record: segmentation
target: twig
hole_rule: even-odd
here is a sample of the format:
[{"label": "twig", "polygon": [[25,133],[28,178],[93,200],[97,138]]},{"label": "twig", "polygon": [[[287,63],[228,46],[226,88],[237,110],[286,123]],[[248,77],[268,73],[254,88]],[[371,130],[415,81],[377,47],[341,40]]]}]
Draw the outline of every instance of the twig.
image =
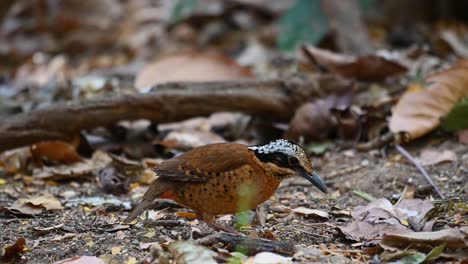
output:
[{"label": "twig", "polygon": [[360,191],[353,190],[352,193],[367,201],[371,202],[376,200],[376,198],[375,198],[369,194],[364,192]]},{"label": "twig", "polygon": [[356,172],[365,167],[366,166],[360,165],[356,165],[354,166],[353,166],[336,171],[334,171],[324,176],[325,181],[326,180],[329,180],[333,178],[347,174],[350,174]]},{"label": "twig", "polygon": [[405,185],[404,189],[401,194],[398,200],[395,204],[396,207],[403,199],[403,198],[407,191],[408,187],[409,186]]},{"label": "twig", "polygon": [[431,185],[438,195],[440,197],[443,199],[445,199],[445,197],[441,192],[437,186],[435,184],[426,171],[414,157],[400,145],[395,145],[395,148],[404,156],[415,165],[422,174],[427,182]]}]

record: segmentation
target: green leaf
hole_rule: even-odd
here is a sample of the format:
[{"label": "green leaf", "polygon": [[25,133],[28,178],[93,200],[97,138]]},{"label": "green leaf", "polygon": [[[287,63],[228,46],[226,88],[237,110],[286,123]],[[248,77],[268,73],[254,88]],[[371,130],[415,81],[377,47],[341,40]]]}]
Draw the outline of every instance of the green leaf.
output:
[{"label": "green leaf", "polygon": [[417,252],[402,258],[397,261],[391,262],[388,264],[419,264],[425,261],[426,257],[426,255],[422,253]]},{"label": "green leaf", "polygon": [[432,249],[426,256],[424,261],[429,261],[438,258],[442,253],[446,246],[446,243],[444,243]]},{"label": "green leaf", "polygon": [[310,143],[306,148],[307,152],[308,152],[312,153],[316,155],[320,155],[324,153],[328,149],[332,147],[333,146],[333,142],[331,141],[323,141],[325,142],[320,142]]},{"label": "green leaf", "polygon": [[468,129],[468,98],[464,98],[458,102],[444,118],[442,118],[441,123],[442,128],[448,131],[456,131],[461,130]]},{"label": "green leaf", "polygon": [[362,14],[364,14],[368,13],[370,9],[376,5],[376,1],[374,0],[359,0],[359,3]]},{"label": "green leaf", "polygon": [[284,13],[279,22],[279,31],[277,43],[278,48],[285,51],[294,51],[299,44],[304,43],[317,44],[328,31],[328,25],[326,16],[323,13],[320,0],[296,0],[295,4]]},{"label": "green leaf", "polygon": [[183,19],[183,18],[187,16],[194,11],[198,4],[198,0],[178,0],[174,7],[171,17],[171,23],[176,23]]}]

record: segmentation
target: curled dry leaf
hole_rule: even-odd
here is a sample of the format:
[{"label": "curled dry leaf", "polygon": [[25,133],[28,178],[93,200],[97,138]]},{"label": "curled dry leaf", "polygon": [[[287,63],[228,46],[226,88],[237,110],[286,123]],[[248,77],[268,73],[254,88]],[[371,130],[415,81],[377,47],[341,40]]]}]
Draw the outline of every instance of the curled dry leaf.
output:
[{"label": "curled dry leaf", "polygon": [[358,79],[356,80],[371,81],[381,81],[388,77],[398,75],[406,72],[407,68],[398,62],[390,60],[378,55],[370,55],[361,57],[357,57],[336,53],[310,46],[304,46],[302,50],[311,61],[319,67],[326,70],[344,77]]},{"label": "curled dry leaf", "polygon": [[140,90],[146,89],[148,87],[156,84],[174,81],[209,81],[232,80],[251,77],[253,76],[249,69],[241,66],[228,57],[212,52],[191,52],[187,53],[182,53],[161,58],[150,64],[145,66],[141,72],[137,76],[135,82],[135,87]]},{"label": "curled dry leaf", "polygon": [[7,207],[9,211],[16,214],[33,215],[39,214],[45,211],[59,210],[63,209],[61,204],[55,197],[47,195],[43,195],[45,196],[40,196],[32,198],[26,199],[19,199],[12,204],[11,206]]},{"label": "curled dry leaf", "polygon": [[408,133],[410,139],[414,139],[423,136],[439,126],[441,117],[448,113],[457,102],[463,98],[468,96],[468,60],[462,60],[452,67],[446,70],[428,76],[425,80],[426,85],[425,89],[412,89],[407,91],[401,98],[394,109],[390,122],[390,130],[394,133],[404,132]]}]

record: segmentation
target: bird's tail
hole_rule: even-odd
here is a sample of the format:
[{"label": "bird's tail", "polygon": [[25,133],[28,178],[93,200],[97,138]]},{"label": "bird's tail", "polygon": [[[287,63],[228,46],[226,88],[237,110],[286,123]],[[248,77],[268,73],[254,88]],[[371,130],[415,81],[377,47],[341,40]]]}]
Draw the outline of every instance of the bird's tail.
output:
[{"label": "bird's tail", "polygon": [[149,207],[150,207],[154,200],[160,196],[162,194],[168,190],[168,185],[163,182],[158,182],[154,181],[156,182],[151,183],[150,187],[144,195],[141,202],[135,207],[124,221],[124,223],[128,223],[132,221],[136,218],[142,213]]}]

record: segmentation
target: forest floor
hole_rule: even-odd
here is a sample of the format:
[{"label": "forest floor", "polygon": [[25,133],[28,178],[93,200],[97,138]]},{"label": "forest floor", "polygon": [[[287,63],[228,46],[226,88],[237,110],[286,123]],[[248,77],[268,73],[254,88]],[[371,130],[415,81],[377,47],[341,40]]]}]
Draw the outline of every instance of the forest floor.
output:
[{"label": "forest floor", "polygon": [[[5,208],[27,193],[52,194],[57,197],[65,208],[55,211],[48,211],[33,217],[21,217],[4,212],[0,218],[1,229],[0,240],[3,244],[13,244],[19,237],[25,237],[28,250],[22,257],[34,263],[51,262],[82,255],[97,256],[112,263],[126,263],[134,259],[141,260],[149,256],[148,247],[155,242],[163,244],[177,240],[195,239],[216,232],[199,221],[176,216],[176,211],[186,210],[181,208],[156,208],[155,220],[141,221],[134,225],[122,225],[121,221],[127,215],[131,205],[138,201],[130,199],[130,195],[117,196],[102,193],[94,181],[85,179],[77,181],[42,181],[21,177],[7,178],[7,182],[0,187],[0,206]],[[256,221],[242,232],[252,237],[263,237],[288,242],[300,247],[319,249],[330,253],[329,257],[344,263],[348,261],[369,261],[371,257],[362,250],[363,244],[347,240],[337,227],[342,226],[351,221],[350,213],[358,206],[369,202],[352,193],[359,190],[376,198],[384,197],[396,201],[406,187],[411,186],[416,198],[429,198],[436,202],[438,198],[417,169],[394,149],[364,153],[350,149],[328,151],[323,157],[314,157],[313,161],[329,188],[329,194],[323,194],[300,178],[292,178],[283,182],[274,196],[266,202],[270,209],[266,223],[262,228]],[[455,199],[467,201],[466,195],[468,168],[468,146],[458,144],[454,140],[432,135],[409,145],[408,150],[415,154],[428,147],[441,151],[448,150],[456,153],[457,161],[447,164],[441,164],[427,167],[429,173],[447,198],[445,202]],[[454,219],[455,213],[442,212],[437,215],[437,223],[442,226],[446,225],[454,227],[466,224],[466,211],[461,222]],[[315,214],[306,215],[290,212],[297,207],[313,208],[328,213],[328,219]],[[217,221],[225,225],[233,225],[232,218],[223,217]],[[146,187],[134,189],[134,194],[141,194]],[[177,219],[181,221],[169,221]]]}]

